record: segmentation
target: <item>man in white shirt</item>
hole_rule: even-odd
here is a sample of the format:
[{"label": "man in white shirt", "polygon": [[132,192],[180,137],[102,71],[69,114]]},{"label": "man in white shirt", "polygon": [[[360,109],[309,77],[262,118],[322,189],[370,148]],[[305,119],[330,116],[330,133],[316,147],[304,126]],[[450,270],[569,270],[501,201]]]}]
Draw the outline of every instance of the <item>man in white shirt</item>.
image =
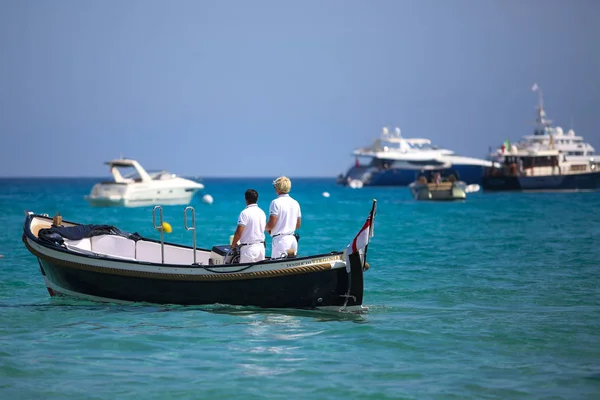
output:
[{"label": "man in white shirt", "polygon": [[266,216],[263,210],[257,206],[258,194],[256,190],[252,189],[248,189],[245,193],[246,207],[240,214],[238,218],[237,227],[232,242],[232,248],[240,247],[240,263],[257,262],[265,259],[265,237],[264,233],[266,222]]},{"label": "man in white shirt", "polygon": [[272,235],[272,247],[271,258],[280,258],[288,256],[288,250],[291,250],[291,255],[296,255],[298,250],[298,243],[295,235],[295,230],[299,229],[301,225],[301,211],[299,203],[289,195],[291,188],[291,182],[289,178],[282,176],[273,181],[273,184],[278,197],[270,203],[269,214],[269,218],[265,230]]}]

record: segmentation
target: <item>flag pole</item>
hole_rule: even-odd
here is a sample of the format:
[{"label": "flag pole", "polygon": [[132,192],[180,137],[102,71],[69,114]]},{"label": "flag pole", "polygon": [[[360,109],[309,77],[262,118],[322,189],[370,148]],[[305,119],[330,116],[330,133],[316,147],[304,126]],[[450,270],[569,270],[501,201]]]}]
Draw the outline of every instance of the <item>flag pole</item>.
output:
[{"label": "flag pole", "polygon": [[376,213],[377,201],[378,200],[374,199],[373,200],[372,208],[370,213],[371,223],[369,227],[369,238],[373,236],[374,220],[375,215]]},{"label": "flag pole", "polygon": [[365,269],[367,254],[368,246],[370,242],[370,239],[373,235],[374,224],[374,220],[376,212],[377,204],[377,200],[373,198],[372,208],[369,216],[370,220],[369,231],[369,236],[368,234],[369,239],[366,246],[365,246],[362,269]]}]

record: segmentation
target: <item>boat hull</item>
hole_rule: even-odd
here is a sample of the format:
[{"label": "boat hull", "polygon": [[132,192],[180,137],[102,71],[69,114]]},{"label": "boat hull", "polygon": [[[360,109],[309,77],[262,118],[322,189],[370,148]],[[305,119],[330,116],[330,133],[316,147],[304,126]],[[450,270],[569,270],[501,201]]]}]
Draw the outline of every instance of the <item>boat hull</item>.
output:
[{"label": "boat hull", "polygon": [[[347,184],[350,180],[357,179],[363,180],[363,186],[408,186],[418,178],[420,170],[414,168],[408,169],[397,168],[382,170],[378,170],[365,166],[353,166],[347,172],[344,178],[339,180],[340,183]],[[484,168],[483,166],[454,164],[451,168],[435,169],[443,174],[457,173],[459,179],[467,184],[481,184]]]},{"label": "boat hull", "polygon": [[457,201],[466,199],[466,193],[464,189],[464,185],[454,184],[448,184],[445,182],[439,185],[432,183],[427,184],[415,183],[411,184],[409,187],[415,200],[424,201]]},{"label": "boat hull", "polygon": [[[281,262],[281,268],[253,274],[231,273],[204,275],[196,273],[204,267],[187,268],[165,265],[157,270],[157,266],[136,262],[123,265],[123,262],[109,260],[91,263],[84,256],[78,257],[71,254],[66,258],[57,251],[49,250],[38,251],[39,245],[24,237],[27,248],[38,258],[40,269],[51,296],[66,296],[106,302],[141,302],[162,304],[198,305],[221,304],[270,308],[300,308],[349,309],[360,308],[363,300],[363,267],[359,253],[350,255],[350,275],[345,267],[337,268],[309,265],[302,267],[302,263],[310,264],[310,259],[304,262],[299,259],[297,268],[284,268],[286,261]],[[294,264],[294,258],[286,262]]]},{"label": "boat hull", "polygon": [[482,180],[482,187],[484,191],[567,191],[590,190],[596,190],[600,189],[600,171],[588,173],[564,175],[532,176],[485,176]]},{"label": "boat hull", "polygon": [[106,185],[92,189],[92,194],[85,197],[89,204],[94,207],[136,207],[160,204],[163,205],[186,205],[190,203],[194,195],[202,189],[180,187],[164,189],[146,188],[122,191],[116,191],[113,187],[119,188],[119,185]]}]

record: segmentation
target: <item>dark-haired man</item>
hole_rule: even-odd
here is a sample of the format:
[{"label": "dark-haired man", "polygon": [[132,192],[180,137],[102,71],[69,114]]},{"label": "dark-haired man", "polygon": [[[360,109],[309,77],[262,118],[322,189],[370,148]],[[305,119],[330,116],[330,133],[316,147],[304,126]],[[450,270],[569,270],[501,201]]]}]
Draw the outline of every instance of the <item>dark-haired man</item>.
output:
[{"label": "dark-haired man", "polygon": [[245,193],[246,208],[240,214],[238,218],[237,227],[232,242],[232,248],[240,247],[240,263],[244,263],[261,261],[265,259],[265,237],[264,232],[266,224],[266,216],[263,210],[257,206],[258,194],[256,190],[252,189],[248,189]]}]

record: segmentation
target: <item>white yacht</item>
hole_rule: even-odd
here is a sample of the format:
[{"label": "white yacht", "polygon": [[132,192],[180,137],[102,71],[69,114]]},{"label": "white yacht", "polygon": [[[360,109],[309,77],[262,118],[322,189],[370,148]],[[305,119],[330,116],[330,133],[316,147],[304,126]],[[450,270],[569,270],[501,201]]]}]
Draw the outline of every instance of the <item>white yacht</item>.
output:
[{"label": "white yacht", "polygon": [[[135,160],[122,158],[106,162],[113,177],[112,181],[102,182],[95,184],[90,193],[86,198],[91,206],[121,206],[130,207],[152,205],[184,205],[189,204],[192,198],[196,193],[204,188],[203,184],[187,179],[179,177],[166,171],[147,171]],[[125,171],[132,170],[127,174],[123,174],[121,170]]]},{"label": "white yacht", "polygon": [[[394,133],[390,133],[388,128],[384,127],[381,136],[373,142],[371,146],[356,149],[352,152],[356,159],[355,164],[344,174],[339,174],[338,183],[353,187],[358,182],[367,186],[406,186],[415,181],[420,171],[433,168],[453,174],[469,184],[480,184],[484,167],[490,167],[494,164],[491,161],[457,155],[454,151],[433,145],[429,139],[421,138],[406,138],[402,136],[399,128],[395,128]],[[368,159],[361,163],[360,159]]]},{"label": "white yacht", "polygon": [[568,161],[552,144],[547,148],[524,148],[518,149],[514,147],[505,153],[502,167],[489,169],[483,177],[482,184],[484,191],[569,191],[596,190],[600,189],[600,164],[592,159],[583,162],[579,161]]},{"label": "white yacht", "polygon": [[575,135],[574,129],[570,129],[565,133],[562,127],[552,125],[552,121],[546,118],[546,114],[543,107],[543,100],[541,88],[535,83],[532,89],[538,93],[537,117],[533,134],[526,135],[522,136],[521,141],[512,144],[507,140],[497,149],[490,152],[489,159],[501,163],[504,161],[505,154],[512,151],[517,151],[521,149],[529,149],[533,151],[537,151],[551,148],[557,150],[562,157],[563,162],[585,163],[590,162],[594,162],[595,148],[589,143],[584,141],[583,137]]}]

